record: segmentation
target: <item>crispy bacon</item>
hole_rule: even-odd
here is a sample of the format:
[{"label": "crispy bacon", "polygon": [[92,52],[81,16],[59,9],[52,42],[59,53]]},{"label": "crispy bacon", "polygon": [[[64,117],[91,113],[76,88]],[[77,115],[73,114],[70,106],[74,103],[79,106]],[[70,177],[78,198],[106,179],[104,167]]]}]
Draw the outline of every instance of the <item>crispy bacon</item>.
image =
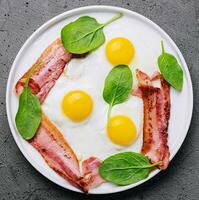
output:
[{"label": "crispy bacon", "polygon": [[89,159],[83,161],[82,165],[82,169],[84,177],[84,179],[88,186],[88,188],[94,188],[100,185],[106,181],[100,177],[102,176],[100,176],[98,171],[100,166],[102,162],[98,158],[94,157],[92,157],[88,158]]},{"label": "crispy bacon", "polygon": [[[169,163],[169,154],[170,156],[169,148],[167,144],[168,136],[168,129],[170,114],[170,89],[167,83],[159,73],[157,73],[151,78],[146,74],[138,70],[137,69],[136,74],[138,79],[139,85],[138,83],[138,88],[134,94],[136,93],[136,95],[142,97],[144,105],[144,115],[143,134],[143,138],[142,153],[150,158],[151,162],[154,163],[158,161],[163,161],[159,166],[160,169],[166,169]],[[156,79],[160,80],[161,87],[160,88],[152,86],[152,80]]]},{"label": "crispy bacon", "polygon": [[[80,189],[85,192],[88,192],[89,188],[95,187],[99,185],[103,182],[100,178],[98,171],[99,165],[102,163],[96,157],[93,161],[93,156],[87,160],[83,161],[83,175],[81,174],[79,166],[79,162],[75,154],[63,136],[60,132],[44,114],[42,114],[42,120],[39,128],[34,138],[28,142],[42,155],[49,167],[50,167],[61,176],[68,181],[74,186]],[[69,62],[71,58],[79,58],[79,55],[72,55],[65,50],[62,44],[60,39],[57,39],[42,53],[40,57],[36,62],[20,79],[17,83],[15,87],[18,96],[22,91],[25,83],[26,78],[32,67],[37,66],[29,81],[29,86],[33,94],[35,94],[39,99],[42,104],[51,88],[53,87],[56,81],[62,73],[67,62]],[[83,57],[87,56],[85,54]]]},{"label": "crispy bacon", "polygon": [[25,82],[26,78],[32,67],[37,66],[38,66],[34,72],[30,79],[29,86],[33,94],[37,95],[38,96],[41,103],[43,102],[46,96],[54,85],[56,81],[59,77],[63,71],[66,64],[67,63],[71,60],[72,56],[72,54],[71,54],[65,50],[62,44],[60,39],[57,39],[44,51],[36,62],[19,80],[16,85],[16,93],[19,94],[22,92]]}]

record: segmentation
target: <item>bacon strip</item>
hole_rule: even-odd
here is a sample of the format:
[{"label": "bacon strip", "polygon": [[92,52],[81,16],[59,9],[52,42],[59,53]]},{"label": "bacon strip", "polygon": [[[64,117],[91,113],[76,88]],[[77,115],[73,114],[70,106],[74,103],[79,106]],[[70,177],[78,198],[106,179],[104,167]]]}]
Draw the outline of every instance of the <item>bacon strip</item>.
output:
[{"label": "bacon strip", "polygon": [[60,39],[57,39],[44,51],[36,62],[20,79],[17,83],[15,88],[18,95],[22,92],[25,81],[27,76],[32,68],[36,65],[38,66],[31,77],[29,82],[29,86],[33,94],[35,94],[39,99],[41,103],[43,102],[46,96],[54,85],[56,81],[62,73],[66,64],[67,63],[71,60],[72,56],[72,54],[71,54],[65,50],[62,44]]},{"label": "bacon strip", "polygon": [[94,157],[92,157],[88,158],[89,159],[83,161],[82,165],[82,169],[84,177],[84,179],[88,186],[86,187],[90,188],[94,188],[100,185],[105,182],[106,182],[105,180],[100,177],[102,176],[100,176],[98,171],[100,166],[102,162],[98,158]]},{"label": "bacon strip", "polygon": [[[160,169],[166,169],[169,163],[169,154],[170,156],[169,148],[167,144],[168,136],[168,129],[170,114],[170,89],[167,83],[159,73],[157,73],[151,78],[146,74],[138,70],[137,69],[136,74],[139,82],[138,87],[136,94],[141,97],[142,97],[144,105],[144,117],[143,134],[143,138],[142,153],[150,158],[151,162],[154,163],[159,161],[163,161],[159,166]],[[154,87],[152,84],[152,80],[156,80],[154,79],[159,79],[161,84],[161,88]]]},{"label": "bacon strip", "polygon": [[43,114],[41,124],[38,130],[36,135],[33,139],[29,141],[32,146],[38,150],[38,151],[42,156],[50,167],[67,180],[73,185],[84,190],[85,191],[82,187],[82,182],[81,184],[82,178],[79,168],[79,163],[76,156],[73,151],[57,128],[51,123],[47,117]]},{"label": "bacon strip", "polygon": [[[43,113],[42,115],[42,120],[39,128],[34,138],[28,142],[42,155],[42,156],[50,167],[61,176],[68,181],[74,186],[80,189],[85,192],[88,192],[89,188],[99,186],[102,182],[99,176],[98,171],[99,165],[102,163],[96,158],[94,161],[91,157],[83,162],[83,177],[80,172],[79,163],[75,154],[60,132],[50,121]],[[41,104],[44,101],[47,95],[63,71],[66,64],[73,58],[79,58],[79,55],[73,55],[65,51],[60,39],[57,39],[42,53],[40,57],[36,62],[20,79],[15,86],[16,94],[19,95],[23,90],[26,78],[32,68],[36,65],[38,66],[32,75],[29,82],[29,86],[33,94],[35,94],[39,99]],[[84,58],[87,55],[83,55]]]}]

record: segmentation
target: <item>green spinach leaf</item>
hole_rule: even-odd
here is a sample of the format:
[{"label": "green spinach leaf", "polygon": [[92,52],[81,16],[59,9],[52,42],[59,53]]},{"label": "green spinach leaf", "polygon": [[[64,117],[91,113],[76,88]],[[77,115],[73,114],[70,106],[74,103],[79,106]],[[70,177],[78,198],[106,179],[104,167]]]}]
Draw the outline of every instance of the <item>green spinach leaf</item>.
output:
[{"label": "green spinach leaf", "polygon": [[183,84],[183,71],[176,58],[171,54],[165,52],[163,41],[161,43],[162,49],[162,53],[158,58],[158,65],[161,73],[166,81],[174,88],[179,91],[182,90]]},{"label": "green spinach leaf", "polygon": [[72,53],[77,54],[81,54],[89,52],[97,48],[102,45],[105,41],[105,37],[103,31],[103,27],[114,21],[122,16],[122,13],[119,13],[116,15],[111,19],[105,23],[101,24],[96,21],[96,19],[88,16],[84,16],[79,18],[75,21],[70,23],[64,27],[61,31],[61,36],[62,42],[66,50],[67,50]]},{"label": "green spinach leaf", "polygon": [[148,177],[151,169],[155,167],[161,163],[161,161],[154,164],[150,164],[149,159],[141,154],[133,152],[126,152],[122,153],[116,154],[105,159],[99,169],[100,176],[106,180],[115,184],[123,186],[135,183]]},{"label": "green spinach leaf", "polygon": [[103,92],[103,97],[105,101],[109,104],[108,119],[109,121],[111,110],[114,105],[122,103],[128,99],[130,91],[131,91],[132,87],[133,78],[132,73],[130,69],[127,65],[118,65],[111,70],[105,80],[105,84]]},{"label": "green spinach leaf", "polygon": [[28,140],[34,137],[35,134],[40,124],[41,120],[41,113],[42,115],[41,106],[38,97],[32,94],[29,87],[28,86],[29,80],[32,74],[38,65],[36,64],[31,70],[27,76],[23,91],[20,96],[19,99],[19,105],[17,113],[15,119],[16,125],[19,132],[24,139]]}]

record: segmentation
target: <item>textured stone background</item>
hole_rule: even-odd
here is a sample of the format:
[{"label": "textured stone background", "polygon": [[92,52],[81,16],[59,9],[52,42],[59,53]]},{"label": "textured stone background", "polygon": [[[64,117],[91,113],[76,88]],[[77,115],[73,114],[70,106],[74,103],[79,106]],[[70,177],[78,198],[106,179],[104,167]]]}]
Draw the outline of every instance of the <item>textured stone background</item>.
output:
[{"label": "textured stone background", "polygon": [[[199,20],[199,0],[132,0],[93,0],[56,0],[0,0],[0,199],[11,200],[39,200],[37,199],[46,200],[71,199],[75,200],[80,199],[94,199],[113,200],[117,199],[130,200],[139,200],[143,199],[150,200],[199,200],[199,123],[198,119],[199,115]],[[149,18],[162,27],[173,39],[180,49],[184,56],[189,68],[193,82],[194,94],[194,111],[191,126],[187,137],[182,147],[166,171],[161,173],[151,180],[141,186],[122,193],[101,196],[85,195],[75,193],[62,188],[49,181],[40,174],[28,163],[19,150],[12,137],[8,125],[6,114],[5,101],[6,85],[7,79],[11,65],[18,51],[29,36],[42,24],[53,17],[63,12],[77,7],[95,4],[121,6],[137,12]]]}]

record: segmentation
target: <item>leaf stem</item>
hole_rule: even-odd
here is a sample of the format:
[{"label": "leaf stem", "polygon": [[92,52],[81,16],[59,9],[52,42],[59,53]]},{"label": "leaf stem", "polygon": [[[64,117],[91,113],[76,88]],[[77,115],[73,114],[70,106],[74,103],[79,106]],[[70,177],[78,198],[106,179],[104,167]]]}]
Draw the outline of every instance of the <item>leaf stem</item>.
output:
[{"label": "leaf stem", "polygon": [[107,123],[109,127],[110,115],[111,117],[112,104],[110,104],[109,107],[107,117]]},{"label": "leaf stem", "polygon": [[109,20],[105,23],[102,25],[105,26],[109,24],[123,16],[123,13],[118,13]]},{"label": "leaf stem", "polygon": [[119,170],[134,169],[143,169],[152,168],[157,166],[163,162],[161,161],[159,161],[153,164],[146,165],[140,166],[135,166],[125,167],[111,168],[111,170]]},{"label": "leaf stem", "polygon": [[40,64],[41,63],[35,63],[31,69],[30,70],[26,78],[24,87],[27,88],[28,86],[29,80],[35,70]]},{"label": "leaf stem", "polygon": [[162,54],[166,53],[165,52],[163,41],[161,41]]}]

